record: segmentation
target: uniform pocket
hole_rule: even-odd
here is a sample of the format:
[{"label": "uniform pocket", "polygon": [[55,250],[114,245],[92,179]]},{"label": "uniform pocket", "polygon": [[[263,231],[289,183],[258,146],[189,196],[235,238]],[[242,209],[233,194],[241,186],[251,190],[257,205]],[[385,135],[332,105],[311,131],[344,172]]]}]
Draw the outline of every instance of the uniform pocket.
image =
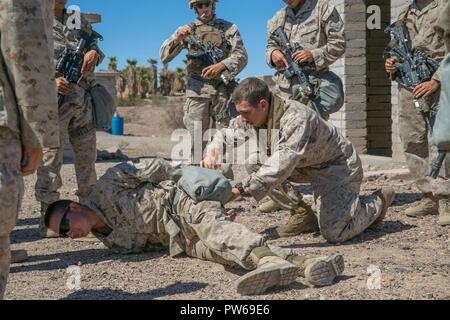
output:
[{"label": "uniform pocket", "polygon": [[313,26],[315,27],[304,31],[303,36],[302,34],[302,39],[306,45],[306,43],[312,44],[312,45],[317,43],[318,39],[319,29],[317,26]]}]

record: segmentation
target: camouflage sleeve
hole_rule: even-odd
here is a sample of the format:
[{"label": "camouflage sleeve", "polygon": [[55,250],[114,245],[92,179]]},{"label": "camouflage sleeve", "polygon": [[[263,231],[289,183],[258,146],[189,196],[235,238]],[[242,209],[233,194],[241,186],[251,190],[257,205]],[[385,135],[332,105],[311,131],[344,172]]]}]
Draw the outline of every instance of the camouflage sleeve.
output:
[{"label": "camouflage sleeve", "polygon": [[169,63],[170,62],[185,48],[185,44],[183,43],[179,43],[178,45],[174,43],[175,36],[178,30],[177,28],[177,31],[168,39],[164,41],[160,49],[160,57],[163,64]]},{"label": "camouflage sleeve", "polygon": [[439,68],[433,76],[434,80],[441,81],[443,69],[443,65],[442,61],[446,54],[450,52],[450,2],[447,1],[443,9],[440,17],[435,27],[434,28],[438,36],[438,39],[442,39],[445,44],[445,48],[446,53],[444,54],[443,50],[438,51],[436,58],[441,62]]},{"label": "camouflage sleeve", "polygon": [[237,75],[244,69],[248,62],[248,58],[247,51],[244,45],[243,41],[236,25],[232,25],[227,31],[225,35],[227,41],[231,46],[231,52],[229,56],[221,62],[226,66],[226,67],[233,77]]},{"label": "camouflage sleeve", "polygon": [[122,163],[108,170],[101,180],[109,185],[123,186],[128,188],[132,187],[136,187],[144,183],[161,183],[159,182],[170,180],[174,170],[170,163],[162,159],[153,159],[149,160],[142,160],[138,163],[134,164],[131,162]]},{"label": "camouflage sleeve", "polygon": [[275,17],[270,20],[269,21],[267,27],[267,33],[266,54],[266,61],[267,65],[271,68],[275,68],[275,66],[272,61],[272,54],[275,50],[279,50],[280,49],[274,40],[271,39],[271,36],[276,27],[275,21]]},{"label": "camouflage sleeve", "polygon": [[251,175],[242,182],[244,186],[254,198],[258,201],[265,197],[271,190],[289,178],[295,168],[298,168],[313,131],[312,127],[314,122],[307,119],[302,118],[297,114],[286,114],[283,118],[280,134],[280,138],[274,149],[273,155],[266,160],[259,171]]},{"label": "camouflage sleeve", "polygon": [[438,21],[435,27],[436,32],[437,32],[444,41],[446,46],[446,53],[450,53],[450,1],[448,0],[447,1]]},{"label": "camouflage sleeve", "polygon": [[48,31],[50,19],[47,14],[51,12],[44,7],[40,0],[31,0],[13,1],[0,0],[1,8],[8,8],[4,12],[6,16],[1,31],[1,50],[4,57],[8,75],[15,91],[20,118],[21,141],[24,146],[32,148],[55,148],[59,146],[59,136],[56,86],[54,80],[53,47],[52,49],[48,37],[52,33]]},{"label": "camouflage sleeve", "polygon": [[332,64],[338,60],[345,53],[346,45],[345,35],[344,28],[344,23],[336,8],[331,6],[325,11],[327,12],[324,17],[325,28],[325,32],[327,36],[327,44],[323,47],[311,50],[313,56],[318,70],[324,69]]},{"label": "camouflage sleeve", "polygon": [[434,72],[433,78],[434,80],[441,81],[442,74],[443,68],[443,61],[445,57],[445,51],[446,51],[442,37],[436,37],[438,40],[433,44],[433,48],[431,51],[431,56],[439,63],[439,67],[435,73]]},{"label": "camouflage sleeve", "polygon": [[432,78],[433,79],[437,81],[441,82],[443,67],[442,63],[440,63],[440,65],[436,72],[434,74]]}]

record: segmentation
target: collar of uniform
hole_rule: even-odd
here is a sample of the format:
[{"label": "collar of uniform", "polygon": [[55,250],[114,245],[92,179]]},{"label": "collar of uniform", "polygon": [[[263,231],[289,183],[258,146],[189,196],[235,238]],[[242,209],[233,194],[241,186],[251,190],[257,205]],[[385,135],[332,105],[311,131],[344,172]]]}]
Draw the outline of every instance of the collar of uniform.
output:
[{"label": "collar of uniform", "polygon": [[266,127],[263,129],[271,128],[273,123],[274,113],[274,101],[275,103],[274,93],[271,92],[269,108],[270,108],[268,113],[268,117],[266,122],[264,126]]},{"label": "collar of uniform", "polygon": [[93,211],[94,211],[97,216],[107,225],[107,227],[113,230],[113,226],[108,220],[106,216],[96,205],[91,199],[84,200],[81,204],[87,207]]},{"label": "collar of uniform", "polygon": [[217,19],[216,15],[214,14],[212,19],[208,22],[206,24],[204,23],[198,18],[194,21],[194,23],[196,26],[207,25],[214,25]]},{"label": "collar of uniform", "polygon": [[300,16],[304,14],[313,10],[315,6],[315,4],[317,0],[306,0],[306,2],[304,4],[296,14],[293,8],[286,7],[287,16],[291,18],[295,18]]},{"label": "collar of uniform", "polygon": [[438,4],[438,1],[436,0],[432,0],[427,4],[429,5],[425,6],[421,11],[419,8],[417,4],[416,0],[414,0],[411,7],[411,12],[418,16],[421,16],[425,14],[430,10],[436,8]]}]

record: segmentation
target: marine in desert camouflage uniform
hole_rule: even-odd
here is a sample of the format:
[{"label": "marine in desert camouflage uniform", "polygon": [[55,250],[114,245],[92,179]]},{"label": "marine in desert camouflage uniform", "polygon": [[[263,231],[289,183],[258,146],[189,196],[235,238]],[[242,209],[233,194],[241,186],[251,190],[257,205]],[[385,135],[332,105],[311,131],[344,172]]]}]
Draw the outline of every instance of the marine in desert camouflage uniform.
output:
[{"label": "marine in desert camouflage uniform", "polygon": [[[275,15],[268,23],[266,54],[266,61],[270,68],[276,68],[277,72],[273,78],[276,85],[276,93],[285,98],[292,98],[293,88],[297,83],[295,79],[287,79],[284,73],[287,63],[285,56],[281,49],[271,37],[272,33],[281,26],[291,44],[299,43],[304,49],[294,54],[294,59],[299,63],[312,65],[304,70],[315,76],[309,79],[312,84],[320,87],[320,83],[333,83],[336,87],[341,87],[339,95],[337,91],[335,97],[328,97],[329,103],[335,98],[335,106],[342,106],[344,101],[342,82],[337,75],[329,71],[329,66],[342,57],[345,52],[346,46],[344,28],[344,24],[337,10],[328,0],[291,0],[284,2],[288,5],[279,11]],[[261,201],[259,210],[263,212],[270,212],[280,208],[279,204],[266,198]],[[282,189],[289,190],[294,195],[292,187],[289,183],[282,184]],[[308,97],[303,96],[298,100],[306,105],[310,104]],[[321,116],[328,120],[330,113],[322,112]],[[301,198],[301,194],[296,194],[296,198]]]},{"label": "marine in desert camouflage uniform", "polygon": [[13,1],[0,0],[0,33],[1,37],[0,52],[0,299],[3,299],[9,271],[10,259],[10,233],[15,225],[21,204],[24,188],[22,176],[33,174],[36,170],[42,158],[42,147],[55,148],[59,145],[56,91],[54,83],[54,67],[52,61],[52,44],[50,31],[51,19],[49,8],[46,2],[39,0],[27,0]]},{"label": "marine in desert camouflage uniform", "polygon": [[89,197],[81,204],[69,201],[59,201],[49,207],[46,216],[46,224],[53,230],[73,238],[84,237],[90,230],[109,248],[118,254],[138,253],[168,248],[171,256],[176,257],[185,254],[191,257],[207,260],[230,266],[239,266],[247,270],[254,270],[238,280],[237,289],[240,294],[259,294],[273,286],[286,285],[294,281],[299,273],[314,285],[329,285],[344,268],[343,258],[339,255],[316,258],[300,257],[295,255],[289,250],[267,246],[262,235],[255,234],[242,225],[231,221],[221,203],[212,201],[204,201],[196,203],[173,182],[174,170],[168,162],[158,159],[140,161],[138,164],[128,163],[120,164],[110,169],[99,180]]},{"label": "marine in desert camouflage uniform", "polygon": [[[195,163],[201,162],[203,150],[207,143],[203,141],[203,135],[208,129],[225,127],[229,124],[230,117],[227,103],[231,94],[230,89],[219,77],[224,74],[228,74],[228,78],[234,78],[244,69],[248,60],[247,53],[236,25],[216,17],[215,12],[216,0],[189,0],[190,7],[195,9],[199,18],[189,25],[180,28],[167,40],[163,44],[160,51],[160,57],[164,64],[172,61],[185,47],[191,55],[194,49],[187,43],[186,38],[192,34],[198,37],[203,43],[212,42],[225,53],[225,59],[217,64],[205,67],[198,59],[188,59],[187,69],[186,102],[184,109],[184,123],[191,135],[192,159]],[[201,18],[204,13],[205,17]]]},{"label": "marine in desert camouflage uniform", "polygon": [[[414,98],[421,98],[422,109],[437,112],[440,95],[441,66],[433,76],[431,80],[418,85],[413,91],[400,85],[399,89],[399,129],[401,141],[407,164],[411,172],[426,172],[428,168],[423,168],[431,158],[435,157],[436,152],[429,141],[430,133],[425,119],[420,109],[415,107]],[[428,50],[430,56],[440,63],[445,55],[445,46],[443,37],[433,28],[445,6],[447,0],[414,0],[403,9],[399,15],[398,21],[403,21],[406,25],[412,45],[412,50],[423,48]],[[415,217],[433,214],[438,214],[439,210],[449,206],[448,200],[442,200],[440,206],[437,200],[433,198],[432,194],[424,193],[424,199],[415,206],[405,211],[408,216]],[[386,71],[394,76],[397,70],[394,64],[396,58],[388,58],[386,62]],[[450,159],[446,159],[444,166],[446,178],[450,177]]]},{"label": "marine in desert camouflage uniform", "polygon": [[[91,71],[103,60],[104,56],[95,43],[84,56],[83,77],[79,84],[70,83],[58,73],[56,76],[57,92],[65,98],[59,106],[60,136],[61,144],[59,148],[45,149],[43,165],[38,169],[38,178],[35,189],[36,198],[41,204],[41,215],[43,216],[48,205],[58,199],[60,195],[58,191],[62,184],[62,180],[60,172],[63,164],[64,146],[67,136],[74,150],[74,163],[78,187],[77,196],[82,199],[89,193],[96,182],[97,178],[95,170],[95,163],[97,154],[96,147],[96,133],[93,121],[91,98],[87,91],[93,83]],[[66,45],[75,50],[78,44],[81,29],[67,23],[73,17],[63,8],[68,0],[55,0],[55,17],[53,25],[54,49],[54,60],[55,66]],[[41,218],[40,231],[42,237],[51,237],[56,236],[46,229]],[[81,28],[91,28],[81,14]]]},{"label": "marine in desert camouflage uniform", "polygon": [[[286,100],[272,93],[263,81],[255,78],[248,78],[242,82],[234,92],[233,99],[241,116],[232,121],[229,128],[220,130],[208,147],[208,155],[200,165],[211,169],[216,167],[221,145],[238,145],[251,140],[260,144],[264,133],[267,134],[268,150],[259,148],[259,154],[253,153],[248,161],[249,171],[254,172],[242,182],[241,190],[235,188],[235,194],[248,193],[258,201],[268,195],[286,209],[290,210],[292,215],[288,223],[275,229],[279,237],[294,236],[314,228],[317,223],[324,238],[330,242],[344,242],[360,234],[366,229],[382,220],[394,197],[394,191],[389,188],[383,189],[368,197],[360,198],[359,194],[363,176],[363,170],[360,158],[351,142],[343,137],[333,125],[326,122],[318,114],[308,107],[294,100]],[[301,183],[310,183],[313,189],[317,210],[317,219],[311,208],[307,207],[302,200],[294,196],[289,192],[284,193],[285,200],[279,202],[276,188],[286,181]],[[268,155],[267,160],[261,155]]]}]

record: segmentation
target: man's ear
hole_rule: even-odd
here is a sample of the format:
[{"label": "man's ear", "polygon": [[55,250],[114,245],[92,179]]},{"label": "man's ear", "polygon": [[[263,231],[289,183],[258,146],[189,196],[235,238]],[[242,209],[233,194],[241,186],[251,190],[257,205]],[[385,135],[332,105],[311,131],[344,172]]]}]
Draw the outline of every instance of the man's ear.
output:
[{"label": "man's ear", "polygon": [[261,99],[263,100],[260,100],[259,104],[260,106],[264,111],[268,109],[269,107],[269,102],[265,99]]}]

